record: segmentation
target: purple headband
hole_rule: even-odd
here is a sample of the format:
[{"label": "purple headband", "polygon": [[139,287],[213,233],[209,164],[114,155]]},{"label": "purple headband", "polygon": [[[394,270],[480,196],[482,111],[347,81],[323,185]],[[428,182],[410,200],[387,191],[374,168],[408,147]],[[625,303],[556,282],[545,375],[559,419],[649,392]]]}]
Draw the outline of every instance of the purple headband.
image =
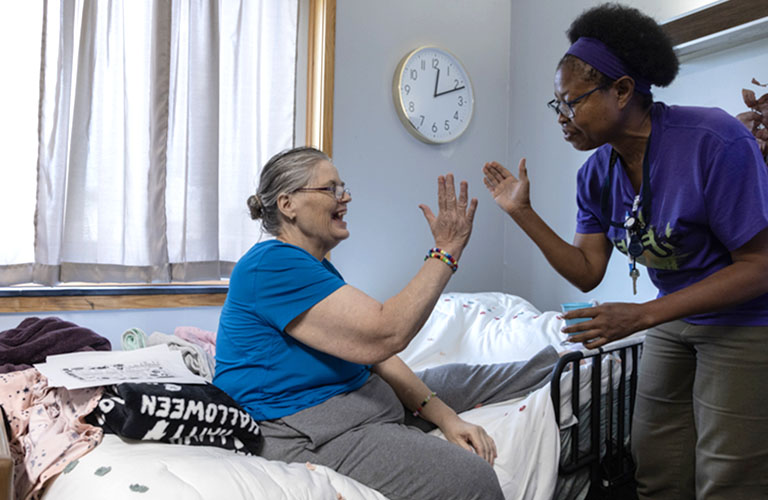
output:
[{"label": "purple headband", "polygon": [[622,60],[618,57],[602,42],[594,38],[586,37],[581,37],[567,50],[566,55],[571,55],[580,59],[590,65],[610,79],[615,80],[625,75],[630,76],[635,82],[635,90],[643,94],[651,95],[651,83],[645,79],[635,74],[626,66]]}]

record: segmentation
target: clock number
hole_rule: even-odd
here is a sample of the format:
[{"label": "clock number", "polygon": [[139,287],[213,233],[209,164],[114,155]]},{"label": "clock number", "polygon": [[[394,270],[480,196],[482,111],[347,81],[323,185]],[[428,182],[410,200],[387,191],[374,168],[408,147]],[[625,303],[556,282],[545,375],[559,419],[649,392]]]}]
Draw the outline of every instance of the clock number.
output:
[{"label": "clock number", "polygon": [[434,69],[438,69],[439,60],[437,58],[433,58],[432,61],[432,66]]},{"label": "clock number", "polygon": [[463,96],[458,96],[458,104],[459,106],[463,106],[464,105],[464,101]]},{"label": "clock number", "polygon": [[410,101],[408,107],[408,108],[410,112],[414,112],[415,110],[415,105],[413,101]]},{"label": "clock number", "polygon": [[434,133],[437,133],[438,129],[438,128],[435,122],[434,121],[431,128]]},{"label": "clock number", "polygon": [[458,89],[460,84],[458,80],[456,79],[454,79],[455,84],[454,89]]},{"label": "clock number", "polygon": [[426,69],[425,61],[423,60],[421,60],[421,69],[424,70]]},{"label": "clock number", "polygon": [[417,80],[418,75],[418,71],[416,69],[412,69],[410,72],[410,76],[412,80]]},{"label": "clock number", "polygon": [[450,125],[448,120],[445,120],[444,124],[444,128],[446,131],[450,130]]},{"label": "clock number", "polygon": [[420,117],[419,126],[418,124],[417,129],[421,127],[423,125],[425,118],[425,116],[423,115],[419,115]]},{"label": "clock number", "polygon": [[409,95],[411,89],[410,85],[406,84],[404,87],[404,89],[407,95]]},{"label": "clock number", "polygon": [[457,120],[459,119],[458,111],[456,111],[453,116],[454,119]]}]

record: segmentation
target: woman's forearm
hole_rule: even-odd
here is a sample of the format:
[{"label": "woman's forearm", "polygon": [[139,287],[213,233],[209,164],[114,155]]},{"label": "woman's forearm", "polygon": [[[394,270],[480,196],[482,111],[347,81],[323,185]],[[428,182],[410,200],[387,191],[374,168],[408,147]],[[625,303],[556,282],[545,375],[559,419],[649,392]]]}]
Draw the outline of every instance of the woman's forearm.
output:
[{"label": "woman's forearm", "polygon": [[[397,355],[392,357],[374,366],[372,370],[385,380],[393,389],[400,400],[407,409],[411,411],[419,410],[419,417],[431,422],[439,427],[448,419],[457,418],[456,412],[439,399],[439,395],[431,396],[432,392]],[[425,400],[429,400],[427,404],[421,406]]]},{"label": "woman's forearm", "polygon": [[579,311],[568,313],[570,318],[586,317],[593,318],[583,323],[564,327],[562,331],[571,335],[568,339],[573,342],[583,342],[588,348],[593,349],[640,331],[671,321],[730,308],[768,293],[768,282],[765,278],[768,274],[768,229],[765,229],[746,244],[731,253],[732,263],[701,280],[662,297],[643,303],[605,303],[581,312],[584,316],[572,316]]},{"label": "woman's forearm", "polygon": [[388,334],[396,336],[401,347],[405,348],[426,322],[443,290],[452,276],[453,272],[447,264],[435,258],[429,258],[424,263],[419,271],[405,287],[402,291],[384,302],[381,307],[381,315],[379,320],[382,328],[386,329]]},{"label": "woman's forearm", "polygon": [[643,318],[647,328],[669,321],[694,315],[728,308],[749,301],[768,292],[768,229],[762,230],[743,246],[731,252],[732,263],[698,282],[660,298],[643,304]]},{"label": "woman's forearm", "polygon": [[530,206],[525,209],[508,214],[538,247],[552,267],[569,282],[581,290],[586,292],[598,285],[604,276],[605,264],[590,262],[585,252],[580,248],[570,244],[557,235]]},{"label": "woman's forearm", "polygon": [[698,282],[675,292],[643,304],[645,329],[667,322],[699,314],[725,309],[751,300],[768,292],[768,265],[747,261],[734,263],[718,271]]},{"label": "woman's forearm", "polygon": [[379,302],[352,286],[344,286],[291,322],[285,329],[289,334],[311,347],[352,362],[367,364],[377,364],[402,351],[423,327],[452,274],[451,267],[436,258],[429,258],[402,291],[384,303]]}]

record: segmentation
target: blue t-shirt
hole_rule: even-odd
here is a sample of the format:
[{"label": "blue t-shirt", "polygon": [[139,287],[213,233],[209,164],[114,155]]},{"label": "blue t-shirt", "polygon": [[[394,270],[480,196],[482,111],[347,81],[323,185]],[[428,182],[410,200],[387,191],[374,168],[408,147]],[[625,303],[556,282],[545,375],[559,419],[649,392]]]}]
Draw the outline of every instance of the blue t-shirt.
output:
[{"label": "blue t-shirt", "polygon": [[[662,296],[677,291],[701,280],[732,263],[730,252],[739,248],[768,226],[768,172],[754,137],[738,120],[717,108],[670,106],[657,102],[651,108],[652,128],[649,148],[650,172],[651,214],[643,214],[648,229],[643,239],[645,250],[637,262],[648,267],[649,276]],[[608,174],[611,146],[603,145],[591,156],[578,172],[578,202],[577,233],[604,233],[622,253],[627,254],[625,229],[611,226],[601,208],[602,185]],[[686,318],[688,322],[696,324],[744,325],[768,325],[768,294],[730,308]],[[614,166],[609,187],[609,214],[612,221],[622,223],[630,210],[636,193],[619,158]]]},{"label": "blue t-shirt", "polygon": [[257,420],[269,420],[282,417],[319,404],[335,395],[355,390],[364,384],[370,373],[369,366],[349,362],[309,347],[287,334],[284,329],[291,321],[345,284],[340,274],[326,259],[320,261],[301,248],[275,240],[255,244],[236,264],[231,275],[227,297],[221,313],[217,336],[215,385],[226,392]]}]

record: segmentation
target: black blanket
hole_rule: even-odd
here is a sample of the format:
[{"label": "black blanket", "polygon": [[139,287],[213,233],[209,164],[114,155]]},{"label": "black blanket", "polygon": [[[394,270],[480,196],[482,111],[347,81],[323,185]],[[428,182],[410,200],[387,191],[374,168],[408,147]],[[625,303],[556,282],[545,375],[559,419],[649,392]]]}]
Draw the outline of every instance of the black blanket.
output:
[{"label": "black blanket", "polygon": [[132,383],[122,383],[107,388],[96,409],[85,420],[92,424],[100,426],[107,432],[131,439],[156,441],[179,444],[216,446],[247,454],[257,454],[261,438],[257,422],[223,391],[212,384]]}]

